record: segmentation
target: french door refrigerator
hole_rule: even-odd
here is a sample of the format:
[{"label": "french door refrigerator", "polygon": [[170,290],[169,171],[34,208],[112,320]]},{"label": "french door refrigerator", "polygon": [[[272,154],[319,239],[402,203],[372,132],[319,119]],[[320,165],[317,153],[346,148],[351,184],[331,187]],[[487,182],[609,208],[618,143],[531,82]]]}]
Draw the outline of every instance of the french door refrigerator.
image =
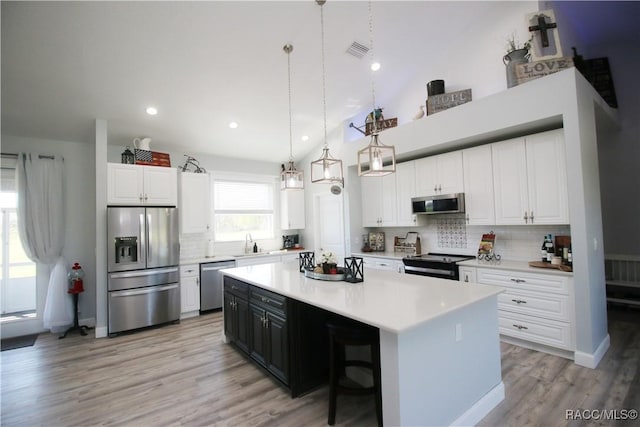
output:
[{"label": "french door refrigerator", "polygon": [[123,331],[179,320],[180,313],[178,209],[174,207],[107,207],[108,258],[108,332],[110,336]]}]

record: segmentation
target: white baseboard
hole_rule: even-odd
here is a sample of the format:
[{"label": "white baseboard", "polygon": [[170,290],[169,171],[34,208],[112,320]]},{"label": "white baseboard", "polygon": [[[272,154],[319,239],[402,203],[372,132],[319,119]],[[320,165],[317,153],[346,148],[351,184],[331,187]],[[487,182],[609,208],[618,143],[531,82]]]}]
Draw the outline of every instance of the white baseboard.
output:
[{"label": "white baseboard", "polygon": [[505,389],[504,384],[502,381],[487,393],[470,408],[466,411],[451,424],[453,426],[474,426],[479,422],[501,402],[505,399]]},{"label": "white baseboard", "polygon": [[599,344],[594,353],[587,353],[579,351],[575,351],[575,363],[581,366],[587,367],[592,369],[596,368],[610,346],[610,337],[608,333],[600,344]]}]

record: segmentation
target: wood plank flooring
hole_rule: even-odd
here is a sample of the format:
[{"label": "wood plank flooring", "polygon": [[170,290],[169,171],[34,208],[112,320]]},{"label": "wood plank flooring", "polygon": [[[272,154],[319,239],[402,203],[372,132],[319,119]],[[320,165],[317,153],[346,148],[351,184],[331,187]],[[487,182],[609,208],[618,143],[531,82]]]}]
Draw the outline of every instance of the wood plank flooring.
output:
[{"label": "wood plank flooring", "polygon": [[[220,312],[181,321],[180,325],[170,325],[107,339],[94,339],[73,333],[60,341],[56,335],[42,334],[33,347],[2,352],[1,393],[1,426],[91,426],[95,425],[142,426],[326,426],[328,391],[326,386],[300,398],[294,399],[229,346],[221,342],[222,317]],[[640,409],[640,314],[627,319],[610,319],[611,347],[597,370],[580,367],[569,360],[502,343],[502,369],[506,392],[506,399],[481,422],[481,426],[520,426],[635,425],[631,423],[593,422],[573,422],[565,419],[565,409]],[[339,396],[336,426],[372,426],[376,423],[372,396]]]}]

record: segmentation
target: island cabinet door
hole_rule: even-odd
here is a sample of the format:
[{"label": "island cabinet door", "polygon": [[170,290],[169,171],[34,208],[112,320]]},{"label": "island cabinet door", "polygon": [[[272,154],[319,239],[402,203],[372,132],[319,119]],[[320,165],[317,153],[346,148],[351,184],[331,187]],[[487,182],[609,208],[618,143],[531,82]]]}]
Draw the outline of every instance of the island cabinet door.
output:
[{"label": "island cabinet door", "polygon": [[237,318],[237,334],[236,345],[245,352],[249,353],[250,332],[249,307],[248,300],[239,297],[235,297]]},{"label": "island cabinet door", "polygon": [[234,296],[230,292],[224,291],[224,308],[223,312],[224,318],[224,332],[228,340],[236,341],[237,337],[237,322],[235,308]]},{"label": "island cabinet door", "polygon": [[288,340],[287,321],[283,318],[272,313],[267,312],[267,357],[267,369],[275,376],[280,379],[283,383],[288,384],[289,380]]},{"label": "island cabinet door", "polygon": [[250,355],[254,360],[264,367],[267,367],[266,356],[267,333],[266,328],[266,310],[251,304],[249,309],[250,313]]}]

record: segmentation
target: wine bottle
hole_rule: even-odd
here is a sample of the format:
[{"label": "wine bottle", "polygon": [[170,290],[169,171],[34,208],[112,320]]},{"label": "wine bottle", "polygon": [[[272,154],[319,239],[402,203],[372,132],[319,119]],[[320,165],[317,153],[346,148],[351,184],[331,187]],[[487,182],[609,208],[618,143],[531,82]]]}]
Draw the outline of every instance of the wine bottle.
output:
[{"label": "wine bottle", "polygon": [[541,258],[543,262],[546,262],[547,260],[547,250],[546,245],[547,241],[547,237],[545,234],[544,239],[541,248]]},{"label": "wine bottle", "polygon": [[549,233],[548,238],[546,244],[546,262],[551,263],[552,259],[555,254],[555,252],[552,237]]}]

